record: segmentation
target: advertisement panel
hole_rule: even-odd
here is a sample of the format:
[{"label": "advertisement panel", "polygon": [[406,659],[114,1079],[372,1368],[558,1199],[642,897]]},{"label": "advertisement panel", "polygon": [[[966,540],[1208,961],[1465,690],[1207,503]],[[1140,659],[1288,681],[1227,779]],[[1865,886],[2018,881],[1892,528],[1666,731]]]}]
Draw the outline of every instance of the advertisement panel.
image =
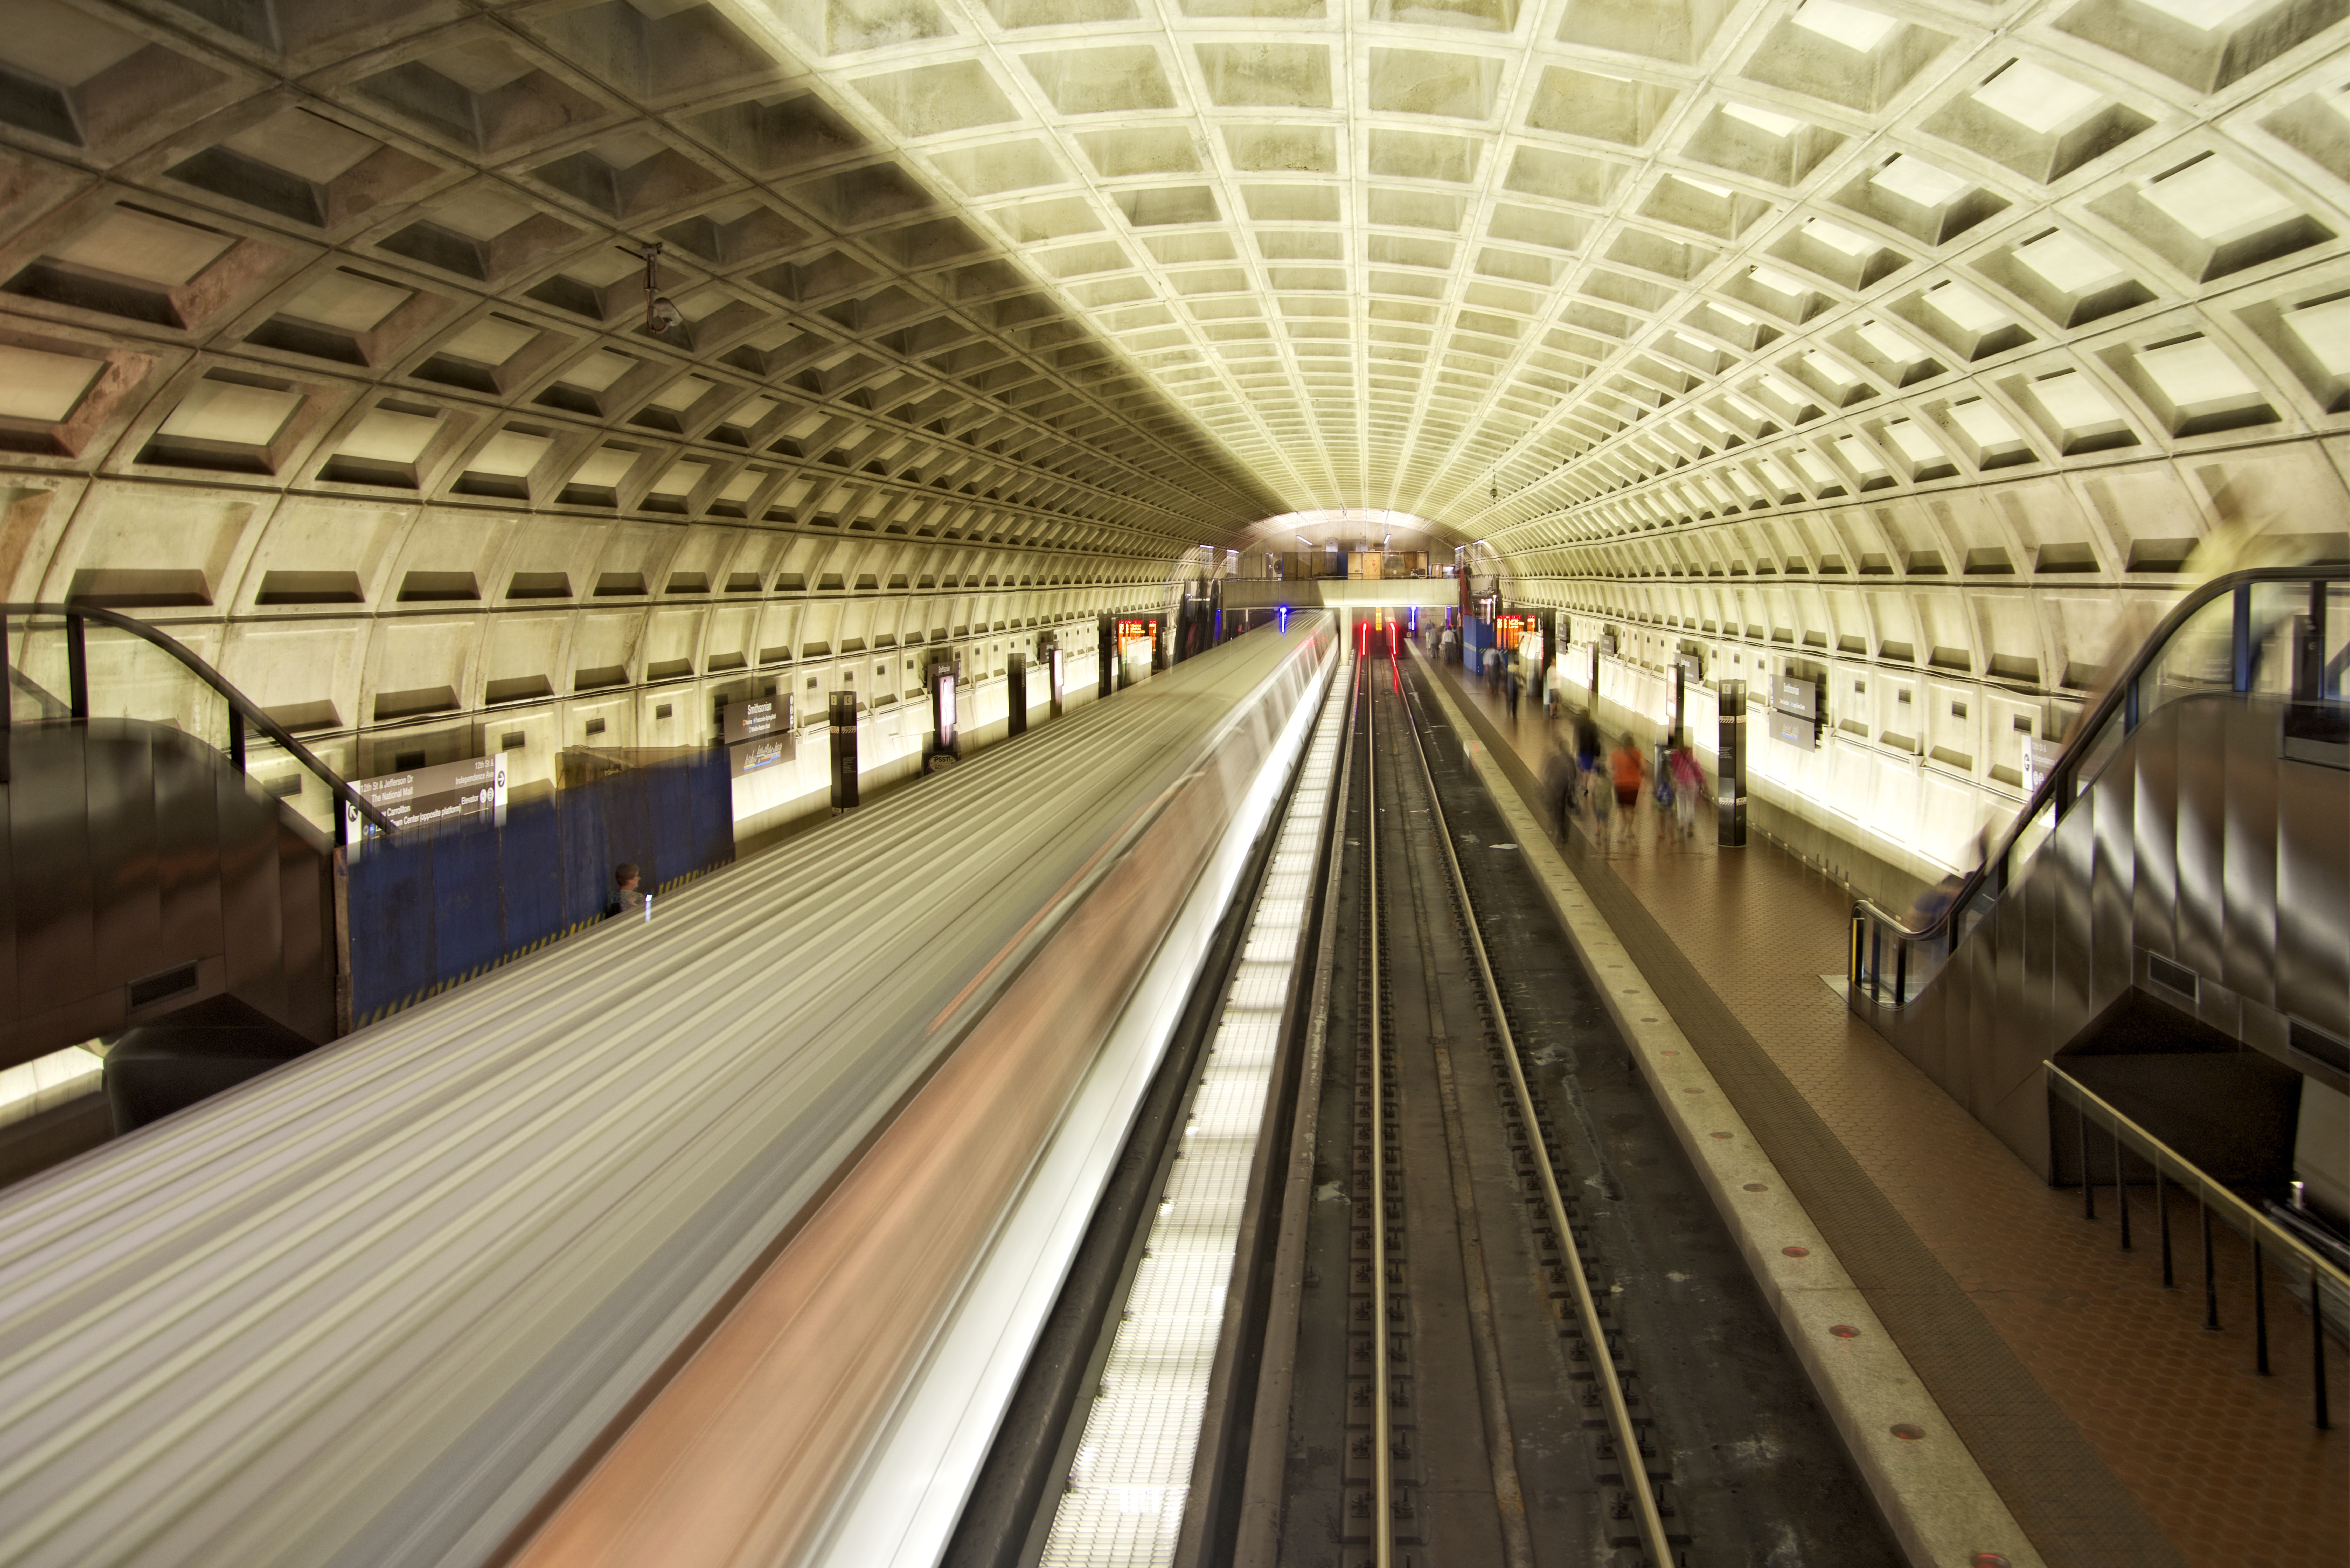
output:
[{"label": "advertisement panel", "polygon": [[1815,732],[1813,721],[1801,715],[1775,710],[1770,716],[1771,730],[1774,739],[1807,749],[1815,749]]}]

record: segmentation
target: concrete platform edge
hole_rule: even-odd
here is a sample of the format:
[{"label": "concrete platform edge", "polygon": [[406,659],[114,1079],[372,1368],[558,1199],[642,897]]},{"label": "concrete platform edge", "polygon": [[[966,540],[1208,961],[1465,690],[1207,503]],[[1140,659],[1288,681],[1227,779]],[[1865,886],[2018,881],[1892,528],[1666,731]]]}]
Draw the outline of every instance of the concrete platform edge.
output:
[{"label": "concrete platform edge", "polygon": [[[1966,1568],[1979,1553],[1996,1552],[2018,1568],[2044,1568],[2043,1561],[1803,1209],[1793,1197],[1663,1003],[1439,679],[1428,684],[1512,831],[1577,955],[1599,981],[1608,1008],[1690,1159],[1701,1178],[1912,1568]],[[1903,1426],[1921,1436],[1896,1436]]]}]

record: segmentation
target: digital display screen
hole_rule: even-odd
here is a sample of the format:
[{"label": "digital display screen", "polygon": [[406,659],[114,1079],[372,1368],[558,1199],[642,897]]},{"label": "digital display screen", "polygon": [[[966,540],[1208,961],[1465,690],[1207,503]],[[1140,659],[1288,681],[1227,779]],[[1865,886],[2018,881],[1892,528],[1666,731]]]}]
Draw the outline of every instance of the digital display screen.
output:
[{"label": "digital display screen", "polygon": [[1154,619],[1119,619],[1116,624],[1115,636],[1121,641],[1139,639],[1155,639],[1159,623]]}]

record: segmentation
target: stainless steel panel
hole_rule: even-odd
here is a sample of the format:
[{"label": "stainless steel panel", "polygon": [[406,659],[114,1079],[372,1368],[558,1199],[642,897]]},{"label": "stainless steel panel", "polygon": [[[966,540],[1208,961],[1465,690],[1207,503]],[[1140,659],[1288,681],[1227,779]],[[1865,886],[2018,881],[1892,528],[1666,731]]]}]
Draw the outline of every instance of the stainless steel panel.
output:
[{"label": "stainless steel panel", "polygon": [[100,975],[136,978],[169,966],[170,960],[157,950],[161,922],[150,729],[101,720],[88,725],[86,807],[91,895],[92,961]]},{"label": "stainless steel panel", "polygon": [[2225,774],[2222,797],[2223,848],[2220,951],[2213,977],[2237,994],[2270,1004],[2275,997],[2277,871],[2281,849],[2277,770],[2282,741],[2281,707],[2264,702],[2224,704],[2225,733],[2218,761]]},{"label": "stainless steel panel", "polygon": [[8,824],[16,877],[20,1016],[34,1016],[59,1003],[88,996],[99,984],[93,956],[85,750],[81,731],[67,724],[44,725],[16,730],[12,737],[12,778],[8,790]]},{"label": "stainless steel panel", "polygon": [[2350,983],[2345,983],[2344,954],[2350,953],[2350,814],[2343,809],[2346,775],[2339,770],[2283,759],[2277,768],[2280,821],[2285,825],[2281,846],[2276,914],[2278,973],[2275,1001],[2279,1011],[2312,1023],[2339,1038],[2350,1038]]},{"label": "stainless steel panel", "polygon": [[213,777],[213,805],[220,825],[220,889],[227,990],[275,1018],[285,1014],[285,989],[282,959],[285,933],[280,895],[276,812],[261,817],[246,796],[243,776],[223,770]]},{"label": "stainless steel panel", "polygon": [[2176,814],[2178,781],[2175,733],[2171,722],[2149,720],[2126,740],[2112,765],[2125,769],[2134,778],[2130,921],[2137,941],[2170,958],[2177,958],[2176,906],[2179,895]]},{"label": "stainless steel panel", "polygon": [[1991,914],[1905,1008],[1856,999],[1854,1008],[2016,1150],[2043,1170],[2048,1145],[2038,1063],[2057,1054],[2145,976],[2146,954],[2185,965],[2199,976],[2198,1001],[2161,994],[2236,1040],[2270,1022],[2269,1002],[2340,1035],[2350,1010],[2350,773],[2280,757],[2278,709],[2271,700],[2198,693],[2163,705],[2118,746]]},{"label": "stainless steel panel", "polygon": [[2085,1025],[2092,1015],[2095,981],[2093,935],[2090,915],[2098,846],[2094,812],[2085,805],[2066,815],[2040,851],[2039,860],[2047,864],[2045,875],[2061,880],[2062,893],[2056,898],[2049,947],[2052,970],[2049,1000],[2049,1034],[2067,1038]]},{"label": "stainless steel panel", "polygon": [[200,954],[217,955],[224,949],[218,870],[220,836],[213,776],[219,761],[193,745],[164,745],[154,748],[152,763],[155,797],[161,950],[174,961]]},{"label": "stainless steel panel", "polygon": [[2222,857],[2226,809],[2224,754],[2228,698],[2200,697],[2183,701],[2158,719],[2169,719],[2170,745],[2154,748],[2168,753],[2175,766],[2171,816],[2176,874],[2173,958],[2199,975],[2217,977],[2221,968],[2221,936],[2224,888]]}]

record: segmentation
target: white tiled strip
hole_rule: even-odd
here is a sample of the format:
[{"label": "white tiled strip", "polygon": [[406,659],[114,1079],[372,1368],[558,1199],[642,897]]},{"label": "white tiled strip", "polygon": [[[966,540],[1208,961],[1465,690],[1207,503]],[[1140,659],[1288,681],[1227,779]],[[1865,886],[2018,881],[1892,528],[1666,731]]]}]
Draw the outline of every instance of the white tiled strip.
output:
[{"label": "white tiled strip", "polygon": [[75,1098],[95,1093],[102,1086],[103,1058],[87,1046],[76,1045],[0,1071],[0,1126],[22,1120]]},{"label": "white tiled strip", "polygon": [[1041,1560],[1045,1568],[1139,1568],[1171,1563],[1181,1525],[1251,1169],[1277,1049],[1281,1012],[1301,949],[1351,685],[1351,657],[1334,677],[1275,846],[1156,1217]]}]

